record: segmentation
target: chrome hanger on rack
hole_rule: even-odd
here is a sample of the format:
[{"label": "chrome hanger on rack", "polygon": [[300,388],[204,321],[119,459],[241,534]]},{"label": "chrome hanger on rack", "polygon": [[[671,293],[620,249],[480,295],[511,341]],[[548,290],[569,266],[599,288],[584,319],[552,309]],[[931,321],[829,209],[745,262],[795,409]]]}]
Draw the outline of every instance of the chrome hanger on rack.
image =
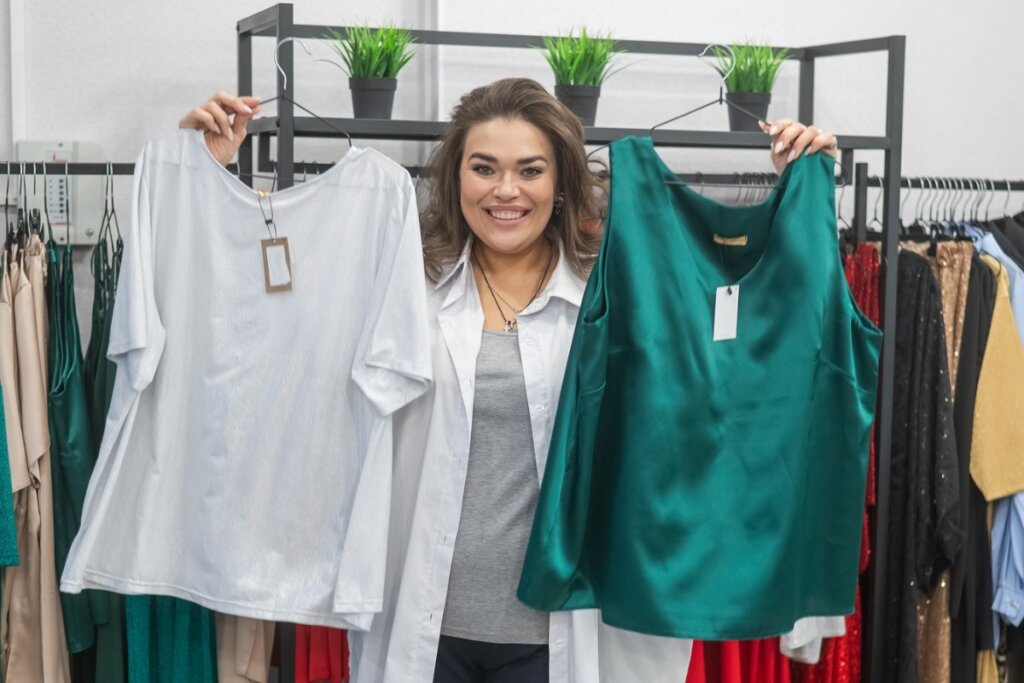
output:
[{"label": "chrome hanger on rack", "polygon": [[[268,104],[280,99],[285,100],[346,138],[350,147],[353,147],[353,139],[349,133],[306,107],[297,101],[287,93],[288,83],[288,77],[280,63],[278,56],[281,46],[290,42],[296,43],[310,56],[314,55],[300,39],[293,37],[281,39],[275,46],[273,57],[276,69],[280,73],[282,80],[281,94],[266,99],[260,98],[260,105]],[[270,179],[272,183],[272,190],[276,187],[277,176],[276,172],[272,175],[260,174],[255,172],[239,173],[240,176]],[[332,64],[330,60],[318,59],[314,61],[324,61]],[[300,182],[305,182],[305,176]]]},{"label": "chrome hanger on rack", "polygon": [[[353,146],[353,141],[349,133],[297,102],[294,98],[287,94],[287,86],[288,82],[287,75],[281,66],[278,57],[279,50],[282,45],[289,42],[296,42],[311,57],[312,53],[300,39],[293,37],[283,39],[276,44],[273,57],[275,65],[283,80],[281,94],[267,99],[260,99],[260,105],[267,104],[279,99],[284,99],[332,129],[345,136],[350,146]],[[323,61],[331,63],[330,60],[318,59],[314,61]]]}]

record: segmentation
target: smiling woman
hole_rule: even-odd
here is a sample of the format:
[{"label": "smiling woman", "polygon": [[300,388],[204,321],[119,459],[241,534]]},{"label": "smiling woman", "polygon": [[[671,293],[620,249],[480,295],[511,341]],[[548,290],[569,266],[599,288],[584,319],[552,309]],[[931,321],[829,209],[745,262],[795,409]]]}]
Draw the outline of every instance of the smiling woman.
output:
[{"label": "smiling woman", "polygon": [[[465,94],[453,110],[447,132],[430,157],[424,177],[427,203],[420,216],[433,389],[395,414],[392,501],[383,609],[367,633],[352,632],[352,679],[364,683],[602,683],[682,681],[685,677],[691,642],[623,631],[599,624],[595,610],[545,612],[530,608],[515,597],[551,441],[553,420],[586,283],[601,243],[601,230],[583,227],[600,216],[606,188],[589,167],[580,120],[538,83],[527,79],[504,79]],[[207,145],[221,163],[229,162],[245,134],[245,124],[258,109],[258,101],[220,94],[185,117],[180,125],[205,130]],[[824,148],[832,137],[797,123],[777,122],[764,130],[772,136],[777,167],[786,165],[786,155]]]},{"label": "smiling woman", "polygon": [[[450,126],[441,144],[434,151],[429,162],[429,201],[421,218],[425,261],[429,275],[436,280],[455,263],[472,235],[500,254],[523,253],[527,246],[543,247],[544,252],[534,255],[540,269],[550,247],[560,241],[568,264],[577,275],[585,277],[600,245],[600,232],[583,230],[584,221],[597,215],[597,206],[603,187],[597,176],[588,170],[582,126],[577,118],[535,81],[524,79],[505,79],[467,93],[453,111]],[[486,210],[491,207],[527,212],[522,229],[517,225],[505,226]],[[514,236],[491,243],[484,234],[498,234],[505,227],[515,228]],[[547,246],[535,241],[542,235],[548,238]]]}]

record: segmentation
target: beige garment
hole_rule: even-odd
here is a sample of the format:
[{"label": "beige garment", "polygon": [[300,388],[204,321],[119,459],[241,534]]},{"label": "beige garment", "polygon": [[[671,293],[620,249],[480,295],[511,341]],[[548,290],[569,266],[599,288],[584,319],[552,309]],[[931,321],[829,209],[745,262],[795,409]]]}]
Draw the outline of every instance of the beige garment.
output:
[{"label": "beige garment", "polygon": [[976,683],[1000,683],[995,651],[991,650],[979,651],[977,657],[977,674]]},{"label": "beige garment", "polygon": [[1008,272],[994,259],[988,255],[980,257],[997,274],[997,290],[991,326],[979,377],[973,428],[973,437],[970,461],[970,473],[987,501],[992,501],[1024,490],[1024,460],[1019,453],[1020,444],[1024,443],[1024,420],[1019,418],[1024,412],[1024,394],[1019,390],[1024,384],[1024,344],[1021,340],[1010,303]]},{"label": "beige garment", "polygon": [[15,510],[22,564],[5,569],[4,624],[5,680],[11,683],[22,681],[70,682],[69,662],[57,585],[53,521],[53,498],[49,454],[49,432],[47,418],[45,271],[45,249],[37,237],[26,248],[19,271],[10,274],[18,280],[13,287],[14,325],[17,358],[20,417],[26,463],[32,483],[15,494]]},{"label": "beige garment", "polygon": [[259,620],[216,613],[216,641],[218,664],[218,683],[267,683],[269,678],[270,660],[274,642],[275,622]]},{"label": "beige garment", "polygon": [[[20,262],[13,260],[5,270],[0,285],[0,383],[4,390],[4,405],[15,512],[16,530],[22,572],[5,574],[5,583],[0,606],[0,642],[3,648],[3,671],[5,680],[9,680],[8,671],[11,650],[10,633],[24,630],[31,631],[31,622],[25,623],[22,618],[33,612],[27,577],[38,573],[39,552],[30,552],[31,540],[37,538],[39,526],[37,497],[29,469],[21,427],[22,422],[18,397],[18,370],[14,315],[15,287],[27,285],[27,280],[22,280]],[[41,664],[42,656],[37,640],[22,640],[20,654],[24,659]],[[18,607],[11,613],[12,602],[17,594]],[[1,252],[0,258],[7,258]]]},{"label": "beige garment", "polygon": [[[965,315],[973,248],[969,242],[942,242],[936,245],[936,256],[928,256],[929,243],[906,243],[904,248],[924,256],[928,261],[939,285],[944,320],[951,398],[955,397],[956,381]],[[918,626],[917,637],[918,681],[922,683],[948,683],[950,678],[951,624],[949,609],[950,571],[946,570],[942,574],[938,585],[931,595],[920,594],[918,601]]]}]

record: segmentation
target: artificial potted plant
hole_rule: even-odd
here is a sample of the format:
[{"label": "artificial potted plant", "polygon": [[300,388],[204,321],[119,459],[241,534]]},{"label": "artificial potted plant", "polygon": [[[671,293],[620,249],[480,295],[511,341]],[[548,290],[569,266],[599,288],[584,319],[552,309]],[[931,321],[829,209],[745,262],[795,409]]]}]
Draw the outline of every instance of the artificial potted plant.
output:
[{"label": "artificial potted plant", "polygon": [[344,63],[343,69],[348,73],[355,118],[390,119],[396,90],[398,72],[415,56],[410,46],[414,41],[409,31],[389,24],[376,29],[365,26],[355,26],[347,28],[345,34],[332,29],[325,37]]},{"label": "artificial potted plant", "polygon": [[[727,101],[748,111],[762,120],[767,120],[767,113],[771,98],[771,92],[778,70],[789,54],[787,49],[775,50],[770,46],[748,43],[731,45],[729,51],[715,45],[714,51],[717,61],[714,67],[724,79]],[[730,131],[760,131],[756,120],[729,106]]]},{"label": "artificial potted plant", "polygon": [[557,98],[577,115],[586,126],[594,126],[598,100],[602,83],[617,70],[611,69],[613,58],[622,51],[616,50],[616,43],[610,36],[592,35],[583,27],[577,36],[572,30],[566,35],[544,38],[545,57],[555,76],[555,93]]}]

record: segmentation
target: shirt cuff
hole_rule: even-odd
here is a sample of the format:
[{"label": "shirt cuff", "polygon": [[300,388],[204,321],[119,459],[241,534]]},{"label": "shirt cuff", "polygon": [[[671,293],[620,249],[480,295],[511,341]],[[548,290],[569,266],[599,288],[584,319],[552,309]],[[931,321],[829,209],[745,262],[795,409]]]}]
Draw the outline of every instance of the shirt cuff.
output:
[{"label": "shirt cuff", "polygon": [[1019,626],[1024,618],[1024,591],[1005,587],[999,587],[996,592],[992,607],[993,611],[1003,616],[1004,620],[1014,626]]}]

